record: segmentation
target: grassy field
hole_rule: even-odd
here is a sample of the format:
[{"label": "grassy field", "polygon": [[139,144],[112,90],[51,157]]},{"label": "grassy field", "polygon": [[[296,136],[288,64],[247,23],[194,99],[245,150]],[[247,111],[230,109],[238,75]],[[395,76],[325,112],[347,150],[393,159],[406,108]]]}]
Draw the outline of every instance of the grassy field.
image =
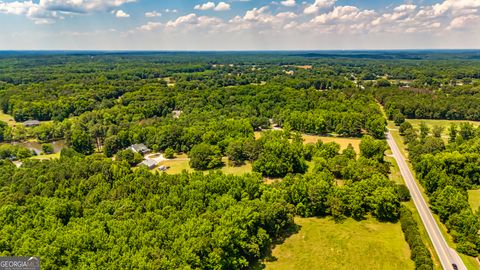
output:
[{"label": "grassy field", "polygon": [[11,126],[13,126],[17,124],[17,123],[13,118],[13,117],[9,115],[2,112],[0,112],[0,121],[2,121],[6,123]]},{"label": "grassy field", "polygon": [[[304,134],[302,135],[305,144],[312,143],[317,143],[318,140],[322,140],[323,143],[335,142],[339,144],[342,150],[348,148],[346,147],[351,143],[357,153],[359,153],[360,152],[359,147],[361,140],[360,138],[355,138],[333,137],[321,136]],[[255,138],[258,138],[257,139],[261,137],[261,132],[255,132]]]},{"label": "grassy field", "polygon": [[[184,170],[188,170],[186,171],[191,172],[195,171],[189,166],[189,160],[187,155],[180,155],[175,159],[163,161],[158,165],[160,166],[165,165],[163,166],[171,167],[165,173],[172,174],[176,174],[180,173]],[[246,173],[252,173],[252,165],[248,161],[245,165],[236,167],[228,165],[228,158],[225,157],[221,159],[225,164],[220,170],[226,174],[238,175],[242,175]],[[209,171],[204,171],[207,172]]]},{"label": "grassy field", "polygon": [[443,135],[448,135],[448,129],[452,123],[458,124],[462,123],[467,122],[471,123],[476,127],[480,126],[480,122],[461,120],[441,120],[421,119],[407,119],[406,121],[411,123],[412,124],[414,128],[419,129],[421,123],[424,122],[430,129],[434,126],[440,126],[444,128]]},{"label": "grassy field", "polygon": [[402,176],[400,172],[400,170],[396,161],[393,157],[388,156],[384,158],[387,162],[391,163],[389,178],[392,182],[393,181],[398,184],[403,184],[405,183]]},{"label": "grassy field", "polygon": [[469,190],[468,193],[470,205],[473,211],[477,211],[479,209],[480,205],[480,190]]},{"label": "grassy field", "polygon": [[40,155],[31,157],[31,159],[46,160],[52,159],[56,159],[60,158],[60,152],[56,152],[58,153],[50,154]]},{"label": "grassy field", "polygon": [[403,237],[400,224],[382,223],[369,219],[358,222],[349,218],[342,223],[336,223],[330,219],[306,218],[296,218],[295,222],[301,227],[299,232],[287,238],[285,242],[275,247],[271,254],[278,260],[271,262],[266,262],[266,269],[308,269],[378,269],[387,270],[414,269],[414,264],[410,259],[410,250]]}]

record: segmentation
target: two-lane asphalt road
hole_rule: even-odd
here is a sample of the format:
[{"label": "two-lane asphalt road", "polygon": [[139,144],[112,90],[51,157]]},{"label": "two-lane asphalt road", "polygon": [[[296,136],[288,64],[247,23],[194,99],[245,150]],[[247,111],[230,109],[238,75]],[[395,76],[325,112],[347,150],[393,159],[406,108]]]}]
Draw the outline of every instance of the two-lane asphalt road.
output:
[{"label": "two-lane asphalt road", "polygon": [[415,205],[436,251],[442,265],[443,269],[454,269],[453,264],[456,264],[459,270],[468,270],[456,251],[449,247],[430,211],[430,210],[422,195],[420,190],[406,162],[390,132],[387,132],[387,141],[393,153],[393,156],[396,160],[400,169],[400,171],[410,192]]}]

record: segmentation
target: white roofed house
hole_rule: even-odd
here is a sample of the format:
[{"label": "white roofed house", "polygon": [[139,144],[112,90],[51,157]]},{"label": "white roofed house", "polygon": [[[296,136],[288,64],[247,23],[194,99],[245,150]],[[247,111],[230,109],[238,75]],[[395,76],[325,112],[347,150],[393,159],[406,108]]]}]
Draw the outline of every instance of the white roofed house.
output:
[{"label": "white roofed house", "polygon": [[148,160],[144,160],[144,161],[138,165],[143,166],[144,166],[150,169],[151,170],[155,168],[158,164],[159,163],[155,160],[151,159],[146,159]]},{"label": "white roofed house", "polygon": [[134,152],[142,154],[146,154],[150,152],[150,149],[146,146],[143,144],[133,144],[135,145],[131,145],[128,149],[132,150]]},{"label": "white roofed house", "polygon": [[26,121],[22,124],[26,127],[33,127],[38,126],[40,125],[40,121],[36,120],[29,120],[27,121]]}]

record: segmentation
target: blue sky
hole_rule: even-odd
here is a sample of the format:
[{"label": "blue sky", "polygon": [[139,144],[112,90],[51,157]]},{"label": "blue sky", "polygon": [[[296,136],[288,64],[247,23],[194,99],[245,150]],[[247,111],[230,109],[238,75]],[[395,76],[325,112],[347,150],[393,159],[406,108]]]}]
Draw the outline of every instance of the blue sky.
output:
[{"label": "blue sky", "polygon": [[480,0],[425,0],[421,1],[389,0],[368,1],[363,0],[251,0],[100,0],[0,0],[0,50],[23,49],[153,50],[233,50],[362,49],[419,49],[452,48],[480,48]]}]

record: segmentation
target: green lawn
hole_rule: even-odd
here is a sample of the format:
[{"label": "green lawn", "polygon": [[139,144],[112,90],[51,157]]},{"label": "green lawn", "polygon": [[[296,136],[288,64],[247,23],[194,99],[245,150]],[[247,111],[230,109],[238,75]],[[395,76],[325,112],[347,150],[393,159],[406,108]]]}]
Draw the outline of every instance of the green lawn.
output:
[{"label": "green lawn", "polygon": [[477,211],[480,207],[480,190],[469,190],[468,193],[470,205],[473,211]]},{"label": "green lawn", "polygon": [[45,160],[54,159],[60,158],[60,152],[56,152],[58,153],[50,154],[40,155],[31,157],[31,159]]},{"label": "green lawn", "polygon": [[381,223],[373,219],[369,219],[358,222],[349,218],[342,223],[336,223],[328,218],[296,218],[295,222],[301,227],[299,232],[286,239],[284,243],[278,245],[273,249],[272,254],[277,260],[272,262],[265,262],[267,269],[281,270],[286,269],[304,269],[308,270],[317,269],[366,269],[371,270],[375,269],[388,270],[414,269],[414,264],[410,259],[410,249],[403,237],[400,224]]},{"label": "green lawn", "polygon": [[405,184],[405,183],[401,174],[400,170],[396,161],[393,157],[387,156],[386,158],[385,156],[385,161],[389,162],[391,164],[389,178],[392,182],[393,181],[398,184]]},{"label": "green lawn", "polygon": [[[174,159],[161,162],[158,166],[166,165],[164,166],[171,167],[165,173],[172,174],[176,174],[180,173],[184,170],[188,170],[186,171],[191,172],[195,171],[189,166],[189,161],[187,155],[182,155]],[[246,173],[252,173],[252,165],[248,162],[244,165],[235,167],[228,164],[228,158],[225,157],[221,159],[225,164],[220,170],[226,174],[238,175],[242,175]],[[204,171],[207,172],[209,171]]]},{"label": "green lawn", "polygon": [[306,144],[311,143],[315,143],[319,140],[322,140],[323,143],[326,143],[335,142],[339,144],[342,150],[346,149],[350,143],[352,145],[357,153],[358,155],[360,152],[359,146],[362,139],[358,138],[354,138],[334,137],[328,137],[312,135],[303,135],[304,143]]},{"label": "green lawn", "polygon": [[6,123],[11,126],[13,126],[17,124],[17,123],[13,118],[11,115],[6,114],[2,112],[0,112],[0,121],[2,121]]},{"label": "green lawn", "polygon": [[442,120],[422,119],[407,119],[406,121],[411,123],[412,124],[414,128],[419,129],[421,123],[424,122],[427,126],[431,128],[436,125],[439,126],[444,127],[443,135],[448,135],[448,129],[452,123],[458,124],[466,122],[472,123],[475,127],[480,126],[480,122],[463,120]]},{"label": "green lawn", "polygon": [[[358,155],[360,151],[359,147],[361,140],[360,138],[349,138],[328,136],[322,136],[312,135],[302,134],[303,139],[305,144],[312,143],[317,143],[318,140],[322,140],[323,143],[335,142],[339,144],[342,150],[348,148],[346,147],[351,143]],[[261,137],[261,132],[255,132],[255,138],[257,139]]]}]

